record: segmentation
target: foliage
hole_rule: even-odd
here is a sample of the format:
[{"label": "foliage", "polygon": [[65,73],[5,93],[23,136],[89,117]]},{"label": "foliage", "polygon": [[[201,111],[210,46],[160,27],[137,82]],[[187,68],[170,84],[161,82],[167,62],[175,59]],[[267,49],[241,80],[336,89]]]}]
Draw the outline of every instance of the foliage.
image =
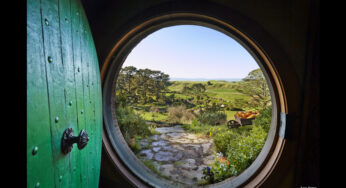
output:
[{"label": "foliage", "polygon": [[157,165],[152,161],[147,159],[141,159],[141,162],[153,172],[161,176],[162,177],[167,179],[168,177],[165,176],[161,174],[159,170],[158,169]]},{"label": "foliage", "polygon": [[227,158],[230,163],[230,165],[229,170],[232,176],[236,176],[238,175],[244,170],[251,165],[251,164],[256,158],[260,152],[265,142],[267,136],[267,132],[260,126],[253,126],[253,128],[248,136],[241,136],[237,138],[228,145],[227,150]]},{"label": "foliage", "polygon": [[238,137],[241,135],[238,132],[229,130],[231,131],[225,131],[219,134],[215,134],[213,138],[213,142],[216,150],[217,152],[221,152],[222,154],[226,154],[227,150],[227,148],[230,142],[236,139],[236,137]]},{"label": "foliage", "polygon": [[147,69],[138,69],[132,66],[128,66],[121,69],[117,80],[116,87],[116,95],[126,99],[126,103],[131,104],[136,103],[140,103],[144,104],[156,101],[157,102],[165,102],[168,83],[169,75],[162,73],[164,72]]},{"label": "foliage", "polygon": [[181,124],[193,121],[194,120],[196,116],[192,110],[187,110],[185,106],[184,105],[180,105],[178,106],[174,106],[168,107],[167,112],[168,110],[168,122],[174,124]]},{"label": "foliage", "polygon": [[224,112],[219,112],[207,111],[203,111],[205,112],[201,112],[197,119],[200,123],[201,124],[218,125],[224,124],[226,122],[227,116]]},{"label": "foliage", "polygon": [[154,112],[150,112],[140,111],[142,112],[138,112],[141,116],[141,117],[147,121],[158,122],[166,122],[168,118],[168,117],[167,113],[163,113],[159,112],[160,113]]},{"label": "foliage", "polygon": [[242,90],[243,92],[248,94],[252,97],[250,101],[249,100],[249,105],[254,108],[261,109],[263,109],[271,105],[271,100],[268,86],[265,78],[261,70],[262,69],[255,69],[248,74],[246,78],[243,79],[244,83],[243,82]]},{"label": "foliage", "polygon": [[[209,82],[191,82],[179,81],[169,82],[169,76],[161,72],[148,69],[138,69],[132,66],[123,68],[120,72],[116,87],[116,94],[118,105],[116,113],[120,129],[124,136],[125,140],[133,145],[132,149],[138,149],[138,144],[136,140],[155,134],[154,126],[147,125],[145,121],[156,121],[150,123],[158,123],[162,122],[176,124],[182,124],[186,131],[202,134],[213,138],[214,145],[218,155],[215,161],[209,168],[205,168],[203,179],[204,183],[212,183],[221,181],[229,177],[238,175],[250,165],[254,161],[264,145],[270,125],[272,111],[271,107],[269,90],[265,79],[260,69],[252,70],[243,81],[235,82],[207,81]],[[255,118],[252,125],[236,128],[238,129],[228,129],[226,125],[226,121],[234,118],[234,111],[228,110],[260,110],[260,115]],[[144,162],[150,168],[154,168],[153,164],[149,164],[149,162]],[[131,108],[120,104],[125,104],[130,105],[136,109],[135,111]]]},{"label": "foliage", "polygon": [[255,125],[259,125],[263,127],[262,128],[266,131],[264,132],[268,132],[271,124],[272,114],[272,107],[268,107],[260,111],[260,115],[256,117],[253,121],[253,122]]},{"label": "foliage", "polygon": [[195,96],[197,100],[197,104],[198,103],[200,99],[201,101],[205,95],[206,88],[204,84],[200,83],[195,83],[190,87],[189,87],[185,85],[182,90],[182,93],[185,94]]},{"label": "foliage", "polygon": [[241,127],[237,129],[233,129],[229,130],[216,132],[213,136],[213,141],[217,152],[219,152],[216,160],[211,166],[211,171],[214,175],[213,176],[213,181],[218,182],[232,176],[236,176],[249,167],[256,158],[262,149],[266,140],[271,121],[272,108],[267,108],[260,111],[260,115],[254,119],[254,125],[249,126]]},{"label": "foliage", "polygon": [[236,176],[249,167],[256,158],[260,152],[264,144],[267,134],[261,126],[253,126],[253,127],[248,134],[234,134],[234,132],[227,132],[228,136],[227,135],[217,134],[221,140],[223,136],[225,141],[224,143],[228,143],[225,157],[221,152],[217,154],[215,161],[211,165],[210,171],[213,176],[212,181],[207,182],[209,183],[220,182],[232,176]]},{"label": "foliage", "polygon": [[132,137],[133,138],[135,138],[135,136],[139,136],[146,137],[152,135],[152,134],[145,121],[140,115],[134,112],[134,110],[129,107],[126,106],[121,104],[116,109],[116,115],[119,127],[125,139],[129,144],[130,145]]},{"label": "foliage", "polygon": [[206,180],[205,181],[201,181],[204,183],[199,182],[199,185],[210,184],[210,183],[214,183],[214,174],[211,169],[210,167],[204,167],[203,170],[203,174],[202,179]]}]

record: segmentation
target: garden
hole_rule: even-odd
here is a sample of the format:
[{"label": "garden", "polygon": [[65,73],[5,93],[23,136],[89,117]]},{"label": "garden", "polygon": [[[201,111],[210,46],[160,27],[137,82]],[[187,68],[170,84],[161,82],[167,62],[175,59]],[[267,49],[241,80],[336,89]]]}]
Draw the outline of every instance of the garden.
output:
[{"label": "garden", "polygon": [[[190,184],[204,185],[219,182],[238,175],[251,165],[260,152],[266,140],[271,122],[272,111],[269,90],[264,77],[260,69],[252,70],[243,80],[231,82],[219,80],[199,81],[170,81],[169,76],[163,72],[147,69],[140,69],[130,66],[121,69],[116,85],[116,116],[122,135],[135,155],[150,169],[162,177],[170,180]],[[234,128],[228,126],[229,122],[233,122],[240,119],[251,119],[250,125],[241,125]]]}]

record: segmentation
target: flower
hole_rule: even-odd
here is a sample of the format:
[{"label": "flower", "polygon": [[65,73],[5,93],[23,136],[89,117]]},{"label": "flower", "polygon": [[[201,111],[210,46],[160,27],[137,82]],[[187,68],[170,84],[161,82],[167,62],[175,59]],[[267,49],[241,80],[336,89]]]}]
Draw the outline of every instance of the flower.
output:
[{"label": "flower", "polygon": [[226,158],[222,156],[222,157],[219,158],[219,162],[222,163],[226,161],[227,161]]}]

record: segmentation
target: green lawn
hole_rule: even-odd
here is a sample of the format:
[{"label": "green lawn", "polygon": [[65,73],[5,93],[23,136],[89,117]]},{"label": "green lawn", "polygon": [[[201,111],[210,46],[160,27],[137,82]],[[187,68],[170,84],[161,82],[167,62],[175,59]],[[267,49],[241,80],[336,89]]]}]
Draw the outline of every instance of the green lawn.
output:
[{"label": "green lawn", "polygon": [[[238,84],[240,83],[236,82],[231,82],[215,81],[211,81],[212,85],[207,85],[207,81],[172,81],[172,86],[171,84],[168,88],[170,91],[181,92],[183,88],[185,85],[190,87],[194,84],[197,83],[201,83],[205,85],[206,85],[206,92],[207,96],[222,99],[227,101],[232,102],[236,99],[240,99],[249,100],[250,98],[251,97],[240,92],[235,89]],[[178,98],[186,99],[192,97],[190,96],[185,95],[178,93],[180,94],[175,94],[175,97]]]},{"label": "green lawn", "polygon": [[[206,81],[173,81],[171,85],[168,88],[171,92],[178,92],[173,95],[177,99],[183,99],[185,100],[194,97],[194,96],[187,95],[180,93],[184,86],[186,85],[190,87],[192,84],[199,83],[206,85],[206,95],[210,97],[210,104],[214,102],[218,104],[222,103],[226,104],[231,103],[236,99],[241,99],[248,100],[250,97],[236,90],[235,88],[238,83],[236,82],[210,81],[213,85],[208,85]],[[144,104],[137,104],[134,108],[145,120],[150,121],[166,122],[168,119],[168,114],[166,111],[169,105],[165,105],[149,104],[151,103],[143,105]],[[234,120],[234,115],[237,111],[225,111],[227,117],[227,121]],[[156,107],[160,109],[161,113],[150,112],[150,107]],[[172,94],[167,93],[168,96]]]},{"label": "green lawn", "polygon": [[168,115],[167,113],[163,113],[149,112],[140,112],[138,113],[142,116],[141,117],[148,121],[152,121],[163,122],[167,121]]}]

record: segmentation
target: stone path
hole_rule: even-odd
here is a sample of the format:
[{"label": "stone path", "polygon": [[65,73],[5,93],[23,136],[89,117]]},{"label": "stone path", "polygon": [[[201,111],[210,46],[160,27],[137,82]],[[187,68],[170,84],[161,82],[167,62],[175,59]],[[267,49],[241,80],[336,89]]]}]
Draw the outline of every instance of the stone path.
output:
[{"label": "stone path", "polygon": [[207,166],[213,162],[214,162],[215,156],[212,139],[205,137],[197,136],[196,134],[186,133],[180,125],[169,127],[161,127],[155,129],[161,134],[152,136],[147,139],[140,140],[139,142],[142,148],[147,148],[140,151],[138,155],[139,158],[151,160],[156,165],[159,172],[170,179],[176,181],[190,185],[195,184],[200,180],[203,175],[203,167]]}]

